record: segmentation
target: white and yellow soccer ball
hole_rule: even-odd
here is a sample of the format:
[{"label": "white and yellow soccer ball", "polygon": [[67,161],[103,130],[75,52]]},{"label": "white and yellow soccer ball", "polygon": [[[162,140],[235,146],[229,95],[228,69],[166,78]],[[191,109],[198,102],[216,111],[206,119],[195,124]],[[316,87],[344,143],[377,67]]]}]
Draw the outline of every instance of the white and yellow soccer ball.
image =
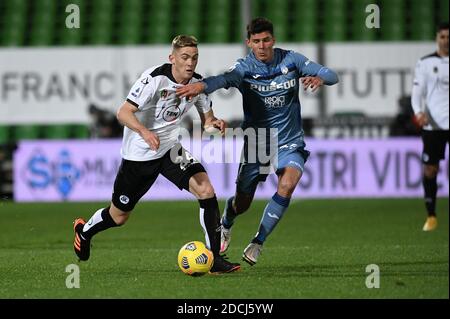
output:
[{"label": "white and yellow soccer ball", "polygon": [[178,264],[181,270],[186,274],[192,276],[201,276],[209,272],[213,264],[213,255],[211,251],[207,248],[203,242],[197,241],[192,241],[185,244],[180,250],[178,254]]}]

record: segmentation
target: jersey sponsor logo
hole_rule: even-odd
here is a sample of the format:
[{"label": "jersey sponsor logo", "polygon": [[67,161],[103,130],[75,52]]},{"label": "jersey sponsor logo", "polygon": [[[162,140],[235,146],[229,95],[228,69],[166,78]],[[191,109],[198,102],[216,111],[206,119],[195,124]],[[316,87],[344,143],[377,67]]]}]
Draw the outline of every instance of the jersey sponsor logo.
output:
[{"label": "jersey sponsor logo", "polygon": [[283,95],[281,96],[277,96],[265,97],[264,100],[266,107],[273,108],[282,107],[286,105],[285,100],[285,96]]},{"label": "jersey sponsor logo", "polygon": [[163,112],[162,116],[165,121],[170,122],[171,122],[177,119],[181,115],[181,111],[179,107],[175,105],[176,106],[171,106],[165,109]]},{"label": "jersey sponsor logo", "polygon": [[273,81],[270,85],[265,85],[251,84],[250,88],[257,91],[262,92],[267,92],[279,90],[286,90],[295,87],[297,81],[295,78],[281,83],[277,83]]},{"label": "jersey sponsor logo", "polygon": [[256,74],[251,76],[255,79],[257,79],[262,76],[258,74]]}]

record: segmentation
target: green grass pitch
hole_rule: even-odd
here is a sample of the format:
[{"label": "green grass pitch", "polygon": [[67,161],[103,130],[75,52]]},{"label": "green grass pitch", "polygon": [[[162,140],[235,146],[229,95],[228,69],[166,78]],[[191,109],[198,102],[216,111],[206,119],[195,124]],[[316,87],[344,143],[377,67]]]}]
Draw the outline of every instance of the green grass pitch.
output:
[{"label": "green grass pitch", "polygon": [[[98,234],[94,240],[89,262],[78,262],[72,248],[73,237],[72,224],[74,217],[82,216],[87,219],[105,203],[47,203],[19,204],[0,201],[0,214],[2,229],[0,233],[0,298],[239,298],[449,298],[449,241],[448,198],[439,198],[438,203],[438,229],[427,233],[420,230],[426,218],[422,199],[294,200],[281,222],[266,243],[258,264],[252,267],[243,262],[241,272],[217,276],[190,277],[183,274],[177,267],[177,252],[183,244],[192,240],[205,241],[199,222],[197,201],[167,202],[140,202],[127,224]],[[233,230],[233,238],[228,255],[231,261],[241,261],[242,252],[256,231],[266,201],[255,201],[247,213],[239,217]],[[377,264],[380,271],[380,288],[366,288],[366,265]],[[66,284],[68,264],[80,265],[80,288],[67,289]]]}]

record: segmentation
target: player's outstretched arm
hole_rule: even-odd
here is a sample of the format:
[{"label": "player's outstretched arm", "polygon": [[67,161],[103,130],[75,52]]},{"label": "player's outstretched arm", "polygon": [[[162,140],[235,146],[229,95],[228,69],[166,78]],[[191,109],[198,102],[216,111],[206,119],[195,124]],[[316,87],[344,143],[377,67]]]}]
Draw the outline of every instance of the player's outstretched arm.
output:
[{"label": "player's outstretched arm", "polygon": [[326,67],[322,66],[319,70],[317,74],[317,76],[321,78],[323,80],[323,84],[326,85],[330,86],[338,83],[339,81],[339,79],[337,73],[331,69],[330,69]]},{"label": "player's outstretched arm", "polygon": [[119,109],[117,112],[117,118],[119,122],[123,125],[136,132],[141,136],[151,149],[156,151],[159,147],[159,142],[160,144],[159,138],[155,133],[151,131],[139,122],[139,121],[134,114],[138,111],[137,107],[126,101]]},{"label": "player's outstretched arm", "polygon": [[200,82],[189,84],[177,89],[176,94],[180,97],[184,97],[189,98],[197,95],[203,92],[209,94],[221,88],[238,87],[244,77],[245,72],[243,68],[238,64],[240,63],[236,63],[229,70],[223,74],[215,76],[211,76],[204,79]]},{"label": "player's outstretched arm", "polygon": [[309,75],[307,72],[306,76],[301,78],[302,83],[305,91],[309,88],[313,92],[317,90],[320,87],[324,85],[333,85],[339,82],[339,80],[336,72],[313,62],[312,62],[308,68]]},{"label": "player's outstretched arm", "polygon": [[294,53],[293,56],[296,63],[299,71],[301,75],[301,81],[306,91],[309,87],[313,91],[317,90],[320,86],[325,85],[330,86],[335,84],[339,82],[339,79],[337,73],[331,69],[320,64],[310,60],[306,57],[298,53]]},{"label": "player's outstretched arm", "polygon": [[203,82],[197,82],[195,83],[191,83],[177,89],[176,92],[177,95],[182,98],[183,97],[189,98],[194,97],[203,92],[205,88],[205,86]]}]

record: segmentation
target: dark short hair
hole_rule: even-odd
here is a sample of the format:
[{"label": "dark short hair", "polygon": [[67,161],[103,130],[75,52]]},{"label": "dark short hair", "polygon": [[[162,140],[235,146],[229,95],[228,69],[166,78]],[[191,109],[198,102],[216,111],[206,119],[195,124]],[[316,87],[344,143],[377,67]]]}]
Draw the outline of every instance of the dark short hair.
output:
[{"label": "dark short hair", "polygon": [[269,32],[273,37],[273,23],[269,20],[263,17],[258,17],[254,19],[247,25],[247,39],[250,39],[251,35],[264,32]]},{"label": "dark short hair", "polygon": [[448,30],[449,28],[449,22],[444,22],[440,23],[437,27],[436,31],[437,33],[441,31],[442,30]]},{"label": "dark short hair", "polygon": [[175,50],[184,47],[197,47],[198,43],[198,41],[194,36],[184,35],[179,35],[175,37],[172,42],[172,46],[173,50]]}]

